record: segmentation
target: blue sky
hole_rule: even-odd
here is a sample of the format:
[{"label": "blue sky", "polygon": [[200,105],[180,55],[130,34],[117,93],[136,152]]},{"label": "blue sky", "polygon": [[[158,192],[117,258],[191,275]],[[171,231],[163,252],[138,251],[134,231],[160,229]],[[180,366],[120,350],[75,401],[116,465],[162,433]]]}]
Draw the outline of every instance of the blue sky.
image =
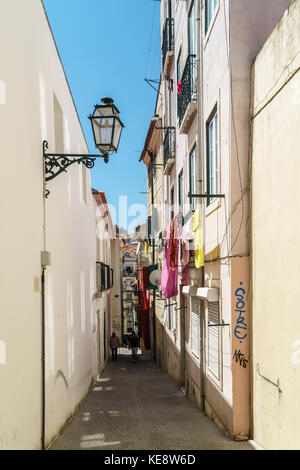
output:
[{"label": "blue sky", "polygon": [[[102,159],[97,160],[95,167],[91,171],[92,185],[95,189],[105,191],[108,202],[114,205],[119,213],[118,204],[119,196],[127,196],[129,205],[146,203],[146,196],[139,193],[146,190],[146,174],[144,165],[138,162],[144,143],[151,117],[153,116],[156,98],[156,92],[145,82],[144,78],[159,79],[160,73],[160,2],[152,0],[43,0],[70,85],[89,147],[90,153],[97,153],[94,143],[88,115],[93,112],[93,105],[100,102],[102,96],[112,97],[120,112],[120,117],[126,126],[122,135],[118,153],[111,156],[110,162],[106,165]],[[132,222],[135,217],[129,217],[128,222]]]}]

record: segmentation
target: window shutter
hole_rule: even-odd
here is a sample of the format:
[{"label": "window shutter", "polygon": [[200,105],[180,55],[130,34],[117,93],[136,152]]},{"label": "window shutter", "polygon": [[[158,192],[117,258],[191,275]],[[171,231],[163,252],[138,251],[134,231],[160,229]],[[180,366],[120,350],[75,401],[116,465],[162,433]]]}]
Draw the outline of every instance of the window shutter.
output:
[{"label": "window shutter", "polygon": [[101,264],[100,262],[96,262],[96,290],[99,292],[101,292]]},{"label": "window shutter", "polygon": [[221,365],[220,350],[221,328],[217,326],[209,326],[212,325],[220,324],[219,306],[219,302],[209,302],[208,305],[208,367],[211,372],[220,380],[220,369]]},{"label": "window shutter", "polygon": [[194,297],[191,297],[191,348],[193,355],[194,353],[197,358],[199,358],[199,342],[200,328],[199,307],[198,299]]}]

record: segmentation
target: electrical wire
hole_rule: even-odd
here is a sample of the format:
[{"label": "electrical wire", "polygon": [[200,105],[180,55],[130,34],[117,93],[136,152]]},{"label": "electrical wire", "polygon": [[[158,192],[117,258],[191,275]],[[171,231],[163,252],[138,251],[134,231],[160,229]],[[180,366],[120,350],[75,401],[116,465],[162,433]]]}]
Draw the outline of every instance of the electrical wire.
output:
[{"label": "electrical wire", "polygon": [[149,59],[151,50],[153,37],[154,27],[155,20],[156,14],[156,7],[154,7],[154,9],[152,23],[150,38],[148,53],[146,64],[145,75],[146,78],[147,76],[149,62]]},{"label": "electrical wire", "polygon": [[[300,51],[298,51],[293,58],[290,63],[285,66],[277,79],[274,84],[268,91],[263,99],[257,104],[253,113],[253,117],[251,118],[254,118],[257,114],[258,109],[261,104],[264,103],[270,93],[274,90],[280,79],[286,70],[289,70],[289,68],[295,60],[296,58],[300,53]],[[285,80],[285,82],[289,80],[289,78],[299,71],[299,66],[298,68],[293,71],[293,72],[288,73],[288,75]]]}]

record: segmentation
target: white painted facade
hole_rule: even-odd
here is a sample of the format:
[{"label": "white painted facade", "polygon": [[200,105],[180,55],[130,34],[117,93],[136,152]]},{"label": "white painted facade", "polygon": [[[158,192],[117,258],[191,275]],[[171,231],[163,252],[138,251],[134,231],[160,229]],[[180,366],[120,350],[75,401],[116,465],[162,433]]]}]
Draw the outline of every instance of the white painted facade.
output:
[{"label": "white painted facade", "polygon": [[252,137],[252,160],[251,165],[252,187],[252,224],[252,290],[253,294],[252,315],[253,330],[252,339],[253,360],[252,365],[253,439],[267,450],[300,450],[299,429],[300,407],[299,399],[300,385],[300,324],[299,311],[300,307],[299,288],[300,277],[299,260],[300,229],[298,216],[300,203],[299,184],[300,165],[299,158],[300,96],[300,41],[298,32],[300,27],[300,0],[294,0],[257,57],[253,66]]},{"label": "white painted facade", "polygon": [[88,149],[60,59],[40,0],[0,0],[0,30],[0,150],[1,162],[0,207],[2,219],[0,238],[0,384],[0,449],[39,449],[41,445],[42,390],[41,253],[44,249],[51,253],[51,265],[46,268],[46,294],[45,298],[46,334],[45,368],[46,372],[45,444],[49,444],[85,396],[98,373],[97,344],[97,328],[103,328],[102,322],[97,322],[96,311],[103,308],[94,297],[96,286],[96,223],[95,206],[91,191],[89,171],[82,165],[72,165],[67,171],[48,183],[49,198],[43,199],[43,173],[42,142],[47,139],[50,152],[88,153]]}]

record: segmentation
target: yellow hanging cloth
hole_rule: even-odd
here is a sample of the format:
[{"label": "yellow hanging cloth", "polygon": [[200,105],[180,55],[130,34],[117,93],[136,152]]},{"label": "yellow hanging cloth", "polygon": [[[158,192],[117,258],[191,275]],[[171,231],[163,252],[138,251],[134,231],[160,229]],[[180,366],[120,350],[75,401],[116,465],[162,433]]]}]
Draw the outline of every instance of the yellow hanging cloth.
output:
[{"label": "yellow hanging cloth", "polygon": [[201,206],[198,206],[198,207],[193,216],[193,222],[192,227],[194,234],[195,259],[195,268],[199,268],[204,265],[204,251],[203,242],[202,223],[201,210]]},{"label": "yellow hanging cloth", "polygon": [[145,254],[148,254],[148,244],[149,243],[145,242]]}]

